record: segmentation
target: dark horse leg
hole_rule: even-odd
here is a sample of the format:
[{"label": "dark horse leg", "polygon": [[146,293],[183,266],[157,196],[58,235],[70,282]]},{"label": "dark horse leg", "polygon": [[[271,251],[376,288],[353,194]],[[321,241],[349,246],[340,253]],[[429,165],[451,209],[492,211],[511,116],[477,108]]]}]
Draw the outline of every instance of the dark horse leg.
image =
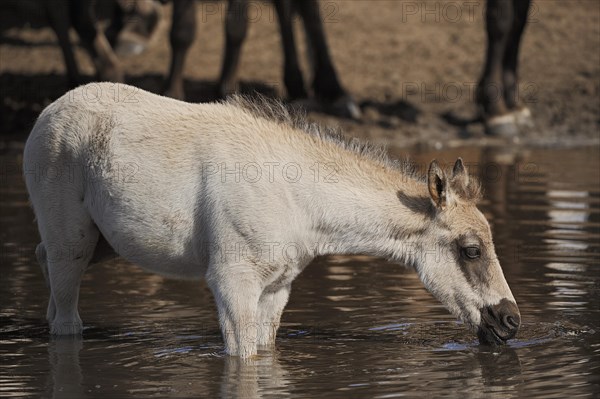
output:
[{"label": "dark horse leg", "polygon": [[[148,45],[156,30],[160,19],[160,6],[153,0],[116,0],[114,15],[112,19],[111,30],[107,29],[107,36],[115,49],[116,54],[120,56],[128,56],[141,54],[147,49]],[[109,30],[113,35],[108,35]]]},{"label": "dark horse leg", "polygon": [[530,0],[513,0],[514,14],[513,24],[508,41],[503,64],[503,76],[504,98],[508,110],[514,114],[518,125],[532,125],[530,110],[528,108],[520,105],[518,97],[518,60],[522,34],[526,25],[527,21],[530,4]]},{"label": "dark horse leg", "polygon": [[184,99],[183,76],[183,70],[186,54],[195,37],[196,25],[195,4],[195,0],[173,0],[173,10],[172,23],[170,35],[170,41],[172,53],[170,69],[165,91],[164,94],[177,99]]},{"label": "dark horse leg", "polygon": [[[63,55],[67,72],[70,87],[76,87],[80,82],[80,77],[72,46],[69,39],[69,29],[71,25],[71,20],[69,10],[69,0],[55,1],[47,0],[45,4],[47,16],[51,26],[57,36]],[[85,2],[89,4],[89,0]]]},{"label": "dark horse leg", "polygon": [[47,16],[51,26],[57,35],[64,59],[70,87],[74,87],[81,83],[81,78],[75,58],[72,44],[69,38],[69,30],[71,25],[75,28],[84,47],[90,55],[96,68],[97,74],[99,79],[119,82],[123,81],[123,72],[118,61],[102,31],[97,29],[94,9],[96,0],[87,0],[71,1],[65,0],[55,1],[47,0],[45,4]]},{"label": "dark horse leg", "polygon": [[[329,105],[331,112],[342,115],[357,118],[361,115],[358,107],[341,86],[330,58],[322,25],[318,2],[314,0],[305,1],[281,0],[275,0],[274,4],[279,20],[285,61],[284,68],[284,81],[288,95],[292,99],[302,99],[308,96],[299,65],[293,30],[293,18],[294,6],[301,13],[306,29],[308,38],[315,54],[315,78],[313,85],[315,95]],[[235,90],[235,77],[239,61],[241,46],[246,36],[247,30],[247,19],[246,0],[230,0],[226,22],[226,47],[219,87],[220,95],[225,96]]]},{"label": "dark horse leg", "polygon": [[247,0],[229,0],[225,25],[225,31],[226,43],[220,78],[218,86],[219,94],[222,98],[236,91],[237,87],[236,76],[240,58],[241,48],[247,34],[248,18]]},{"label": "dark horse leg", "polygon": [[478,87],[478,100],[486,128],[487,133],[498,135],[516,135],[518,131],[514,116],[509,113],[505,100],[505,95],[503,87],[504,71],[504,61],[514,20],[514,5],[512,0],[487,0],[486,22],[488,42],[486,58],[483,74]]},{"label": "dark horse leg", "polygon": [[274,3],[278,16],[285,62],[284,67],[284,81],[287,91],[289,99],[300,99],[308,97],[299,65],[293,29],[293,5],[291,0],[276,0]]},{"label": "dark horse leg", "polygon": [[[174,6],[170,39],[172,51],[172,60],[165,95],[176,98],[183,99],[184,95],[182,71],[186,54],[194,38],[196,26],[195,11],[195,0],[174,0]],[[246,36],[248,23],[247,17],[246,0],[229,0],[227,15],[225,25],[226,46],[219,84],[219,95],[225,97],[228,93],[235,92],[236,86],[235,78],[240,58],[241,46]]]},{"label": "dark horse leg", "polygon": [[[246,37],[248,20],[246,0],[229,0],[225,29],[226,39],[226,45],[219,87],[219,94],[224,97],[231,93],[236,91],[236,75],[240,58],[241,47]],[[300,70],[296,50],[292,22],[292,7],[291,0],[275,0],[274,4],[278,16],[285,60],[284,73],[284,81],[289,97],[293,99],[308,97]]]},{"label": "dark horse leg", "polygon": [[[309,40],[315,54],[315,70],[313,86],[315,95],[322,100],[331,105],[331,111],[343,115],[358,118],[361,111],[341,86],[330,58],[321,21],[319,7],[316,0],[308,1],[296,1],[295,5],[303,18]],[[247,0],[229,0],[225,28],[226,44],[219,85],[219,94],[223,97],[236,90],[235,78],[239,63],[242,44],[246,37],[248,25]],[[174,0],[174,9],[171,39],[173,54],[166,95],[177,98],[183,98],[182,70],[185,54],[194,38],[195,30],[195,15],[193,7],[193,0]],[[303,98],[307,96],[299,66],[294,39],[292,23],[292,0],[274,0],[280,24],[285,60],[284,79],[290,98]]]},{"label": "dark horse leg", "polygon": [[349,117],[360,118],[360,109],[343,88],[339,80],[331,59],[321,18],[318,0],[296,0],[295,4],[302,18],[309,43],[313,52],[314,74],[314,78],[312,85],[315,96],[331,106],[331,112]]},{"label": "dark horse leg", "polygon": [[84,47],[90,55],[96,68],[98,79],[103,81],[124,82],[124,73],[121,65],[108,41],[103,31],[97,27],[95,12],[95,0],[70,1],[70,19]]}]

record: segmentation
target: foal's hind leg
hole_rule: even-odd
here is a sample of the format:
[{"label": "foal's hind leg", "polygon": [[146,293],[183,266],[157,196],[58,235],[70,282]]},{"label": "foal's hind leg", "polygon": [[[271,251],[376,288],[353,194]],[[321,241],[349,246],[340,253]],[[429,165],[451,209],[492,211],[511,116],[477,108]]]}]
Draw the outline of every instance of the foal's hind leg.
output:
[{"label": "foal's hind leg", "polygon": [[48,289],[50,293],[49,301],[46,314],[46,318],[49,323],[52,323],[54,319],[56,313],[56,309],[51,289],[48,272],[47,255],[45,247],[43,243],[40,243],[36,248],[36,257],[41,269]]},{"label": "foal's hind leg", "polygon": [[78,301],[81,278],[91,259],[98,239],[99,233],[87,212],[82,206],[65,206],[52,216],[52,224],[46,225],[44,245],[47,253],[46,260],[47,264],[48,280],[50,284],[51,296],[56,309],[54,317],[50,322],[51,333],[57,335],[79,334],[82,330],[82,324],[78,312]]}]

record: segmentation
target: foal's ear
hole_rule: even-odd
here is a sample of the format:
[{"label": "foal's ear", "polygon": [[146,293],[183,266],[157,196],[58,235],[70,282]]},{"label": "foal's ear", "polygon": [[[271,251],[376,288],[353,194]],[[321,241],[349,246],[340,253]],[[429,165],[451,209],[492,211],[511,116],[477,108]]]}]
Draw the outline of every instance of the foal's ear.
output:
[{"label": "foal's ear", "polygon": [[453,177],[460,176],[458,175],[466,174],[466,170],[462,159],[460,156],[455,163],[453,169]]},{"label": "foal's ear", "polygon": [[428,187],[431,198],[433,202],[436,207],[442,210],[446,207],[447,203],[448,185],[448,181],[445,173],[440,167],[437,161],[433,160],[430,164],[428,172]]},{"label": "foal's ear", "polygon": [[478,201],[481,197],[481,188],[476,178],[469,176],[468,172],[463,163],[462,159],[458,158],[453,168],[452,176],[450,180],[450,188],[455,198],[459,198],[468,201]]},{"label": "foal's ear", "polygon": [[459,157],[455,163],[453,168],[452,177],[452,182],[458,185],[464,189],[469,185],[469,176],[467,171],[463,163],[463,159]]}]

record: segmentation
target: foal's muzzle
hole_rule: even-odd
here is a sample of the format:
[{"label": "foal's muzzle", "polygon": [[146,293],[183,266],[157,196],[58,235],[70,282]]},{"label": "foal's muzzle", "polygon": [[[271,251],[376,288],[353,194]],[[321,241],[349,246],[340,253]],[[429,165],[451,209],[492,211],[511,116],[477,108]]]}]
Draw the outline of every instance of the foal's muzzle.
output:
[{"label": "foal's muzzle", "polygon": [[481,322],[478,329],[478,337],[481,344],[495,345],[504,343],[515,336],[517,332],[521,322],[519,310],[515,303],[505,298],[501,300],[498,304],[486,307],[481,309]]}]

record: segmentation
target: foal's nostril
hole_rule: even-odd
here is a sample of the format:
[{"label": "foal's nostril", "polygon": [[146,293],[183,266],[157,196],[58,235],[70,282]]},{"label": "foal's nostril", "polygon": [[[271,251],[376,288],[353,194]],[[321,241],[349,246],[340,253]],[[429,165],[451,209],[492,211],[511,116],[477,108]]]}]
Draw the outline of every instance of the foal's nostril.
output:
[{"label": "foal's nostril", "polygon": [[514,329],[518,328],[520,324],[518,316],[513,317],[513,315],[505,315],[503,319],[503,324],[509,329]]},{"label": "foal's nostril", "polygon": [[490,316],[497,326],[508,332],[516,332],[520,325],[520,316],[519,311],[515,303],[507,299],[503,299],[497,304],[490,307],[489,312]]}]

